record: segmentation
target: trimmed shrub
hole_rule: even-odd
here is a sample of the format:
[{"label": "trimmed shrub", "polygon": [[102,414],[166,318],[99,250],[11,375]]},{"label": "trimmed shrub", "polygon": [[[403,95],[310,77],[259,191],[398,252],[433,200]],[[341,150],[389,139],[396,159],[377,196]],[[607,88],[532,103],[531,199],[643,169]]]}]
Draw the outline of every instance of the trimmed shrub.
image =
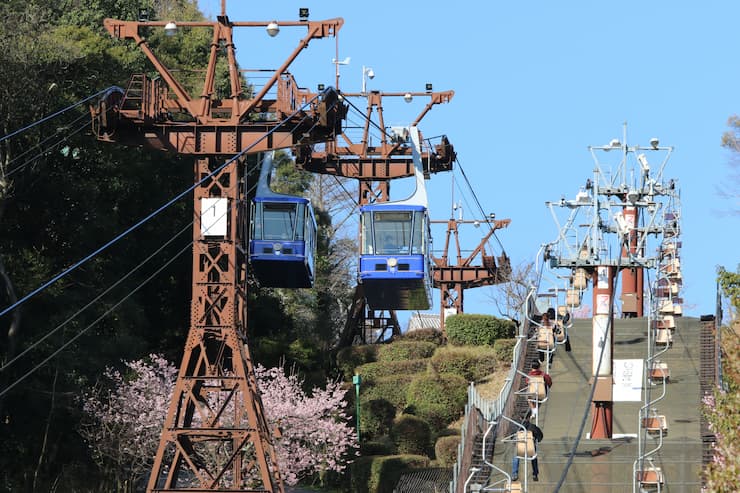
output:
[{"label": "trimmed shrub", "polygon": [[429,328],[425,328],[423,329],[419,329],[407,332],[403,335],[401,340],[408,341],[420,341],[431,342],[439,346],[443,344],[443,334],[439,329]]},{"label": "trimmed shrub", "polygon": [[338,351],[336,359],[338,367],[346,380],[350,380],[354,372],[355,368],[363,364],[376,361],[378,345],[362,345],[360,346],[352,346],[344,348]]},{"label": "trimmed shrub", "polygon": [[472,314],[456,314],[447,318],[445,322],[445,327],[448,339],[451,344],[458,345],[493,345],[497,339],[515,337],[516,324],[510,320],[499,319],[490,315]]},{"label": "trimmed shrub", "polygon": [[371,463],[371,472],[368,487],[368,493],[392,493],[402,474],[416,468],[428,467],[429,463],[428,457],[420,455],[396,455],[394,456],[379,457]]},{"label": "trimmed shrub", "polygon": [[361,376],[363,382],[370,382],[375,381],[379,378],[401,374],[409,375],[418,373],[425,372],[429,361],[428,359],[415,359],[415,360],[380,362],[373,362],[364,364],[356,368],[354,372]]},{"label": "trimmed shrub", "polygon": [[377,361],[388,362],[408,360],[413,360],[431,357],[437,347],[434,343],[422,341],[404,341],[403,340],[383,345],[378,347]]},{"label": "trimmed shrub", "polygon": [[426,456],[410,455],[394,455],[392,456],[376,456],[360,457],[350,465],[350,490],[355,493],[392,493],[402,474],[413,469],[428,467],[430,461]]},{"label": "trimmed shrub", "polygon": [[361,405],[370,400],[377,399],[384,399],[392,403],[395,407],[397,411],[401,411],[407,405],[407,390],[415,375],[400,374],[386,377],[381,377],[374,381],[369,385],[361,386]]},{"label": "trimmed shrub", "polygon": [[365,442],[364,437],[360,447],[360,453],[362,456],[381,455],[393,455],[397,454],[396,446],[395,445],[389,436],[382,436]]},{"label": "trimmed shrub", "polygon": [[384,399],[373,399],[361,403],[360,408],[360,421],[361,437],[372,438],[388,435],[396,415],[396,408],[392,403]]},{"label": "trimmed shrub", "polygon": [[407,393],[407,404],[413,405],[416,415],[424,419],[432,426],[433,430],[439,430],[462,415],[467,398],[467,381],[462,377],[450,374],[416,376],[409,385]]},{"label": "trimmed shrub", "polygon": [[432,367],[439,373],[450,373],[458,375],[469,381],[478,381],[484,377],[494,372],[496,368],[496,358],[494,350],[486,346],[447,346],[438,349],[433,356],[431,360]]},{"label": "trimmed shrub", "polygon": [[454,465],[457,459],[458,448],[461,441],[460,435],[451,435],[449,436],[443,436],[439,438],[435,444],[435,455],[437,460],[442,467],[450,467]]},{"label": "trimmed shrub", "polygon": [[497,360],[509,366],[510,366],[513,358],[513,349],[516,344],[517,340],[516,338],[512,338],[508,339],[500,339],[496,340],[493,347]]},{"label": "trimmed shrub", "polygon": [[396,419],[391,428],[391,438],[400,454],[414,454],[425,455],[429,452],[431,440],[431,430],[429,424],[424,420],[416,416],[410,415],[403,415]]}]

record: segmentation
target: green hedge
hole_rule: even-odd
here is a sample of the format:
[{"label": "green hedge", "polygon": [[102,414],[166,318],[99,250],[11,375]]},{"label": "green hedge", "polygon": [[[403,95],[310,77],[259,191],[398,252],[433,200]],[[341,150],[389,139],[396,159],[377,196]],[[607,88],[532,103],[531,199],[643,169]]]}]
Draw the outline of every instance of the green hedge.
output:
[{"label": "green hedge", "polygon": [[517,338],[511,338],[509,339],[500,339],[496,340],[493,347],[497,360],[505,364],[510,366],[513,358],[513,349],[517,341]]},{"label": "green hedge", "polygon": [[413,408],[416,415],[426,420],[435,431],[440,430],[462,415],[467,398],[467,388],[468,382],[462,377],[451,374],[439,374],[437,375],[421,375],[414,378],[408,387],[407,396],[407,405]]},{"label": "green hedge", "polygon": [[360,452],[361,456],[386,455],[396,455],[397,453],[396,446],[389,436],[382,436],[366,441],[363,435],[360,445]]},{"label": "green hedge", "polygon": [[336,359],[338,368],[342,373],[345,380],[350,380],[354,374],[354,370],[359,366],[371,362],[376,361],[377,357],[378,345],[362,345],[360,346],[352,346],[344,348],[338,351]]},{"label": "green hedge", "polygon": [[411,415],[402,415],[394,421],[391,430],[391,438],[400,454],[412,454],[425,455],[429,453],[431,441],[431,430],[429,424],[421,418]]},{"label": "green hedge", "polygon": [[498,339],[515,337],[516,325],[510,320],[499,319],[490,315],[472,314],[456,314],[447,318],[445,322],[445,327],[448,339],[451,344],[458,345],[492,345]]},{"label": "green hedge", "polygon": [[360,393],[361,407],[366,402],[375,399],[384,399],[391,402],[399,412],[407,406],[407,390],[415,375],[399,374],[394,376],[381,377],[366,385],[361,384]]},{"label": "green hedge", "polygon": [[403,335],[401,340],[408,341],[419,341],[432,342],[438,346],[442,345],[444,341],[442,332],[439,329],[429,328],[419,329],[407,332]]},{"label": "green hedge", "polygon": [[361,437],[364,439],[373,439],[388,434],[394,421],[396,414],[396,409],[394,404],[385,399],[372,399],[361,403],[360,408],[360,421]]},{"label": "green hedge", "polygon": [[431,366],[439,373],[450,373],[458,375],[462,377],[467,381],[478,381],[495,371],[497,365],[496,356],[494,349],[487,346],[447,346],[438,349],[431,359]]},{"label": "green hedge", "polygon": [[412,455],[396,455],[392,456],[378,456],[360,457],[351,464],[350,470],[351,492],[356,493],[392,493],[402,474],[413,469],[428,467],[430,461],[426,456]]},{"label": "green hedge", "polygon": [[456,463],[459,445],[461,442],[461,435],[452,435],[450,436],[443,436],[438,439],[435,445],[435,455],[438,462],[442,467],[452,467]]},{"label": "green hedge", "polygon": [[393,362],[409,360],[413,360],[431,357],[437,347],[434,343],[422,341],[405,341],[401,340],[390,344],[385,344],[378,347],[377,361],[388,362]]},{"label": "green hedge", "polygon": [[379,378],[402,374],[410,375],[418,373],[425,372],[429,362],[427,358],[423,359],[419,359],[400,361],[391,361],[373,362],[364,364],[356,368],[355,373],[359,374],[362,378],[362,382],[371,383]]}]

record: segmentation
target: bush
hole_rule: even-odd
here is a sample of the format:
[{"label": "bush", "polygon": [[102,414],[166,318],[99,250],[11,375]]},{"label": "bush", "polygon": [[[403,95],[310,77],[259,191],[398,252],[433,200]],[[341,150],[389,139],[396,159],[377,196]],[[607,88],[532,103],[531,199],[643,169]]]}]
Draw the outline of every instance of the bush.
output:
[{"label": "bush", "polygon": [[393,456],[379,457],[372,462],[370,478],[368,485],[368,489],[369,493],[392,493],[402,474],[412,469],[417,468],[426,467],[430,464],[428,457],[420,455],[397,455]]},{"label": "bush", "polygon": [[384,399],[390,402],[395,406],[396,410],[401,411],[407,405],[407,398],[406,396],[409,385],[414,377],[413,375],[400,374],[386,377],[381,377],[373,381],[370,385],[361,386],[361,405],[370,400],[377,399]]},{"label": "bush", "polygon": [[415,360],[380,362],[374,362],[363,364],[355,369],[355,373],[359,374],[362,378],[362,382],[371,382],[375,381],[379,378],[401,374],[410,375],[426,371],[429,359],[415,359]]},{"label": "bush", "polygon": [[399,453],[404,454],[413,454],[426,455],[429,451],[431,439],[431,430],[429,424],[424,420],[416,416],[410,415],[401,415],[393,424],[391,431],[391,437]]},{"label": "bush", "polygon": [[413,469],[428,467],[430,461],[426,456],[410,455],[395,455],[391,456],[378,456],[360,457],[350,465],[350,490],[354,493],[392,493],[402,474]]},{"label": "bush", "polygon": [[440,430],[448,424],[461,416],[467,399],[467,381],[462,377],[450,374],[416,376],[409,385],[407,393],[407,403],[413,406],[417,415],[427,421],[435,431]]},{"label": "bush", "polygon": [[450,373],[458,375],[469,381],[478,381],[495,371],[496,367],[496,358],[494,350],[486,346],[482,347],[469,346],[463,347],[447,346],[437,350],[431,360],[432,367],[439,373]]},{"label": "bush", "polygon": [[371,440],[365,441],[364,438],[360,446],[360,453],[362,456],[383,455],[393,455],[397,454],[396,446],[395,445],[389,436],[382,436]]},{"label": "bush", "polygon": [[438,439],[435,445],[435,456],[441,467],[451,467],[456,463],[458,450],[462,438],[458,435],[452,435],[448,436],[443,436]]},{"label": "bush", "polygon": [[443,344],[443,334],[439,329],[429,328],[419,329],[407,332],[403,335],[401,340],[408,341],[420,341],[431,342],[439,346]]},{"label": "bush", "polygon": [[490,315],[470,314],[457,314],[451,316],[446,319],[445,324],[448,340],[451,344],[458,345],[493,345],[497,339],[506,338],[510,338],[515,336],[516,326],[514,322],[510,320],[499,319]]},{"label": "bush", "polygon": [[377,357],[377,361],[388,362],[394,362],[406,360],[413,360],[431,357],[438,345],[430,342],[418,341],[404,341],[402,340],[388,344],[379,346]]},{"label": "bush", "polygon": [[372,399],[360,404],[360,412],[361,416],[360,420],[361,436],[364,438],[374,438],[389,434],[390,430],[396,415],[396,408],[392,403],[384,399]]},{"label": "bush", "polygon": [[378,345],[364,345],[360,346],[352,346],[343,348],[337,352],[337,365],[346,380],[350,380],[354,372],[355,368],[363,364],[376,361]]},{"label": "bush", "polygon": [[501,362],[510,366],[513,358],[513,349],[516,344],[517,340],[516,338],[512,338],[508,339],[500,339],[496,340],[493,347],[497,360]]}]

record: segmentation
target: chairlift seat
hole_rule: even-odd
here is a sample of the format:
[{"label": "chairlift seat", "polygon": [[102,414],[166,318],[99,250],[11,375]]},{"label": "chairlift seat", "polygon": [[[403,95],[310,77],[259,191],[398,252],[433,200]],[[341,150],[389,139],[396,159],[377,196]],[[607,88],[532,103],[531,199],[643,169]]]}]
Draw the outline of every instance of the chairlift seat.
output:
[{"label": "chairlift seat", "polygon": [[666,416],[662,415],[655,415],[653,416],[647,417],[642,420],[643,427],[649,434],[654,435],[662,434],[663,436],[667,435],[668,429],[667,421]]},{"label": "chairlift seat", "polygon": [[546,385],[544,380],[544,376],[540,375],[535,375],[533,376],[528,376],[529,383],[528,384],[528,392],[532,397],[537,399],[539,402],[543,402],[547,395],[547,390]]},{"label": "chairlift seat", "polygon": [[516,432],[516,453],[517,457],[529,460],[536,458],[536,453],[535,444],[532,432],[520,430],[521,431]]},{"label": "chairlift seat", "polygon": [[661,468],[652,466],[642,470],[637,470],[637,479],[641,486],[651,487],[657,487],[664,484],[664,477]]},{"label": "chairlift seat", "polygon": [[549,326],[542,326],[538,328],[537,337],[537,346],[539,350],[544,350],[551,351],[554,347],[554,336],[552,328]]},{"label": "chairlift seat", "polygon": [[655,363],[650,370],[649,376],[652,382],[655,383],[665,380],[667,384],[670,377],[670,371],[666,363]]}]

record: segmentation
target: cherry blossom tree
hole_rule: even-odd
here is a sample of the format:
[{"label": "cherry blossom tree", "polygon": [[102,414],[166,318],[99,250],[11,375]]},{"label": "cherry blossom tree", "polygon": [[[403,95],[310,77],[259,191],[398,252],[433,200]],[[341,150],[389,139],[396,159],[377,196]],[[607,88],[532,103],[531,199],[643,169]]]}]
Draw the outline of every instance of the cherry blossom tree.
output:
[{"label": "cherry blossom tree", "polygon": [[133,491],[138,481],[148,476],[159,441],[159,436],[174,386],[177,369],[161,356],[153,354],[144,359],[125,363],[127,371],[123,373],[109,367],[104,374],[105,387],[101,384],[83,397],[83,409],[87,419],[82,422],[80,432],[90,448],[93,458],[106,476],[113,479],[117,491]]},{"label": "cherry blossom tree", "polygon": [[357,447],[356,433],[348,423],[349,419],[344,410],[347,404],[344,399],[346,392],[338,381],[327,381],[326,389],[314,388],[310,396],[303,392],[302,387],[303,381],[293,372],[287,375],[283,368],[273,368],[267,369],[258,364],[255,370],[268,423],[279,430],[280,437],[276,439],[276,450],[281,471],[287,484],[295,484],[302,478],[315,473],[322,479],[327,471],[342,472],[351,459],[351,454]]},{"label": "cherry blossom tree", "polygon": [[[110,390],[99,387],[83,397],[83,409],[88,418],[80,431],[90,447],[93,457],[109,478],[114,478],[118,491],[132,491],[136,484],[147,477],[158,446],[160,434],[178,370],[159,355],[150,355],[147,359],[124,363],[128,371],[124,374],[109,368],[104,375]],[[269,428],[277,431],[274,437],[280,470],[285,482],[290,485],[316,474],[322,481],[327,471],[341,472],[350,461],[357,446],[356,434],[344,410],[346,406],[345,393],[340,382],[328,381],[325,389],[315,388],[309,396],[302,389],[303,382],[294,371],[286,375],[284,368],[267,368],[257,365],[255,371]]]}]

